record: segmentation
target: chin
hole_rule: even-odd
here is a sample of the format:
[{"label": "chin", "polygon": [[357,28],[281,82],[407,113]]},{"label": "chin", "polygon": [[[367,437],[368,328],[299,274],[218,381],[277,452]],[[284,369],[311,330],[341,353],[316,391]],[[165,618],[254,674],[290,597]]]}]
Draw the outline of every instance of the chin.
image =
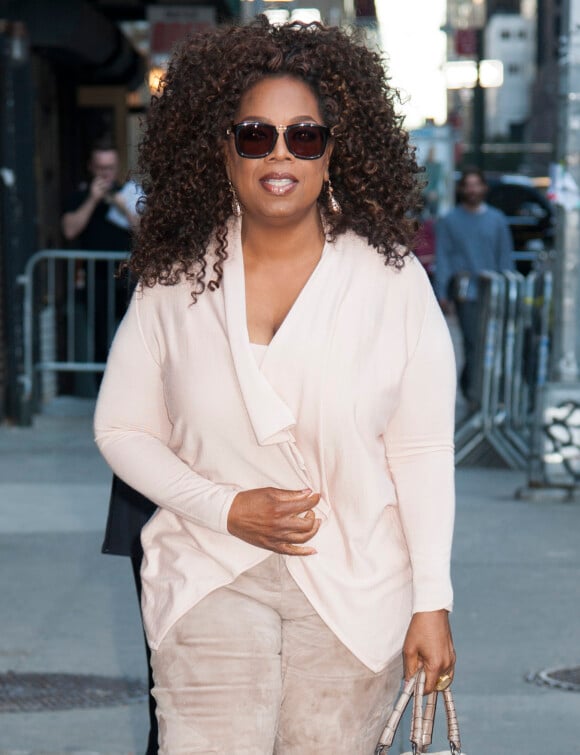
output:
[{"label": "chin", "polygon": [[309,205],[297,205],[295,202],[282,200],[260,208],[256,214],[262,215],[265,218],[275,218],[293,220],[297,222],[307,219],[314,213],[318,214],[318,204],[316,201]]}]

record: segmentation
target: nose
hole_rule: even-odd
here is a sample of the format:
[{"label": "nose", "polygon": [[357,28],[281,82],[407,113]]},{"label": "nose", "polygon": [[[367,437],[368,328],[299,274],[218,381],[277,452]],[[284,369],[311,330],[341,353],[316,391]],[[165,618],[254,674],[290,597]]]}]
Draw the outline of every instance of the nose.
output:
[{"label": "nose", "polygon": [[276,160],[293,159],[293,155],[290,153],[286,144],[285,135],[285,127],[277,127],[278,137],[272,151],[268,157]]}]

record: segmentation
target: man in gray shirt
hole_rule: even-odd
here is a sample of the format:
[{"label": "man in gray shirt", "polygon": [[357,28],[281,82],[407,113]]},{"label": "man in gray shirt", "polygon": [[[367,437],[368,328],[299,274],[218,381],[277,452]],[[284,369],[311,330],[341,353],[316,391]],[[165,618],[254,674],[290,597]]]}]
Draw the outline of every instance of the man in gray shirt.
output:
[{"label": "man in gray shirt", "polygon": [[[513,242],[505,216],[502,212],[486,204],[484,200],[487,192],[487,183],[483,174],[478,168],[466,168],[462,173],[458,186],[460,203],[438,222],[436,234],[435,278],[435,290],[443,311],[447,314],[451,308],[450,301],[454,304],[462,333],[464,350],[464,364],[460,379],[461,391],[469,404],[476,399],[472,392],[473,380],[472,371],[478,332],[477,275],[484,270],[498,272],[514,269],[512,254]],[[457,274],[469,274],[460,294],[456,291]]]}]

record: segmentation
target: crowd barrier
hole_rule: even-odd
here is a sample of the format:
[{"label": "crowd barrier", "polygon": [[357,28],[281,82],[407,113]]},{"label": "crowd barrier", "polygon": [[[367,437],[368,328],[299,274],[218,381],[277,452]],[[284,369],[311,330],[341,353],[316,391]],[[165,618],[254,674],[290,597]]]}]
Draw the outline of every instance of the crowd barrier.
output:
[{"label": "crowd barrier", "polygon": [[119,263],[127,258],[127,252],[68,250],[51,250],[38,251],[28,260],[24,273],[17,278],[22,290],[23,339],[22,372],[19,377],[20,387],[21,416],[30,417],[39,410],[39,406],[58,392],[57,377],[58,373],[74,373],[76,382],[72,389],[82,395],[95,395],[97,386],[94,376],[105,369],[106,350],[112,339],[126,299],[126,285],[114,276]]},{"label": "crowd barrier", "polygon": [[547,381],[550,343],[550,318],[553,290],[552,274],[548,271],[530,273],[525,277],[515,272],[496,273],[486,272],[478,275],[479,334],[475,358],[473,406],[469,414],[457,423],[455,438],[455,456],[457,464],[477,463],[491,453],[499,457],[509,468],[528,469],[533,442],[536,401],[540,391]]},{"label": "crowd barrier", "polygon": [[[479,276],[479,336],[475,359],[474,408],[456,425],[456,463],[478,463],[490,449],[511,467],[525,469],[531,456],[536,398],[547,380],[550,339],[550,317],[552,298],[552,274],[548,271],[535,271],[524,277],[518,273],[484,273]],[[126,304],[127,286],[114,275],[119,263],[127,258],[126,252],[66,250],[42,250],[32,256],[18,281],[22,288],[23,320],[23,349],[21,387],[22,416],[30,417],[58,392],[57,377],[60,373],[73,373],[74,379],[73,392],[94,396],[98,387],[98,376],[105,368],[106,351]]]}]

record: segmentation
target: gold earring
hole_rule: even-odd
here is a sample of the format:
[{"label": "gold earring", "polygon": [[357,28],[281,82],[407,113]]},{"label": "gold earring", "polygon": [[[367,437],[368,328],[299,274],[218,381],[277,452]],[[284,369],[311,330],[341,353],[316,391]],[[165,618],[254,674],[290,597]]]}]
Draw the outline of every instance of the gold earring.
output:
[{"label": "gold earring", "polygon": [[229,180],[229,189],[231,193],[232,197],[232,211],[235,217],[241,217],[243,214],[243,209],[238,198],[235,188]]},{"label": "gold earring", "polygon": [[330,179],[329,179],[327,183],[327,191],[328,193],[327,204],[329,212],[334,215],[339,215],[343,212],[340,204],[334,195],[334,191]]}]

